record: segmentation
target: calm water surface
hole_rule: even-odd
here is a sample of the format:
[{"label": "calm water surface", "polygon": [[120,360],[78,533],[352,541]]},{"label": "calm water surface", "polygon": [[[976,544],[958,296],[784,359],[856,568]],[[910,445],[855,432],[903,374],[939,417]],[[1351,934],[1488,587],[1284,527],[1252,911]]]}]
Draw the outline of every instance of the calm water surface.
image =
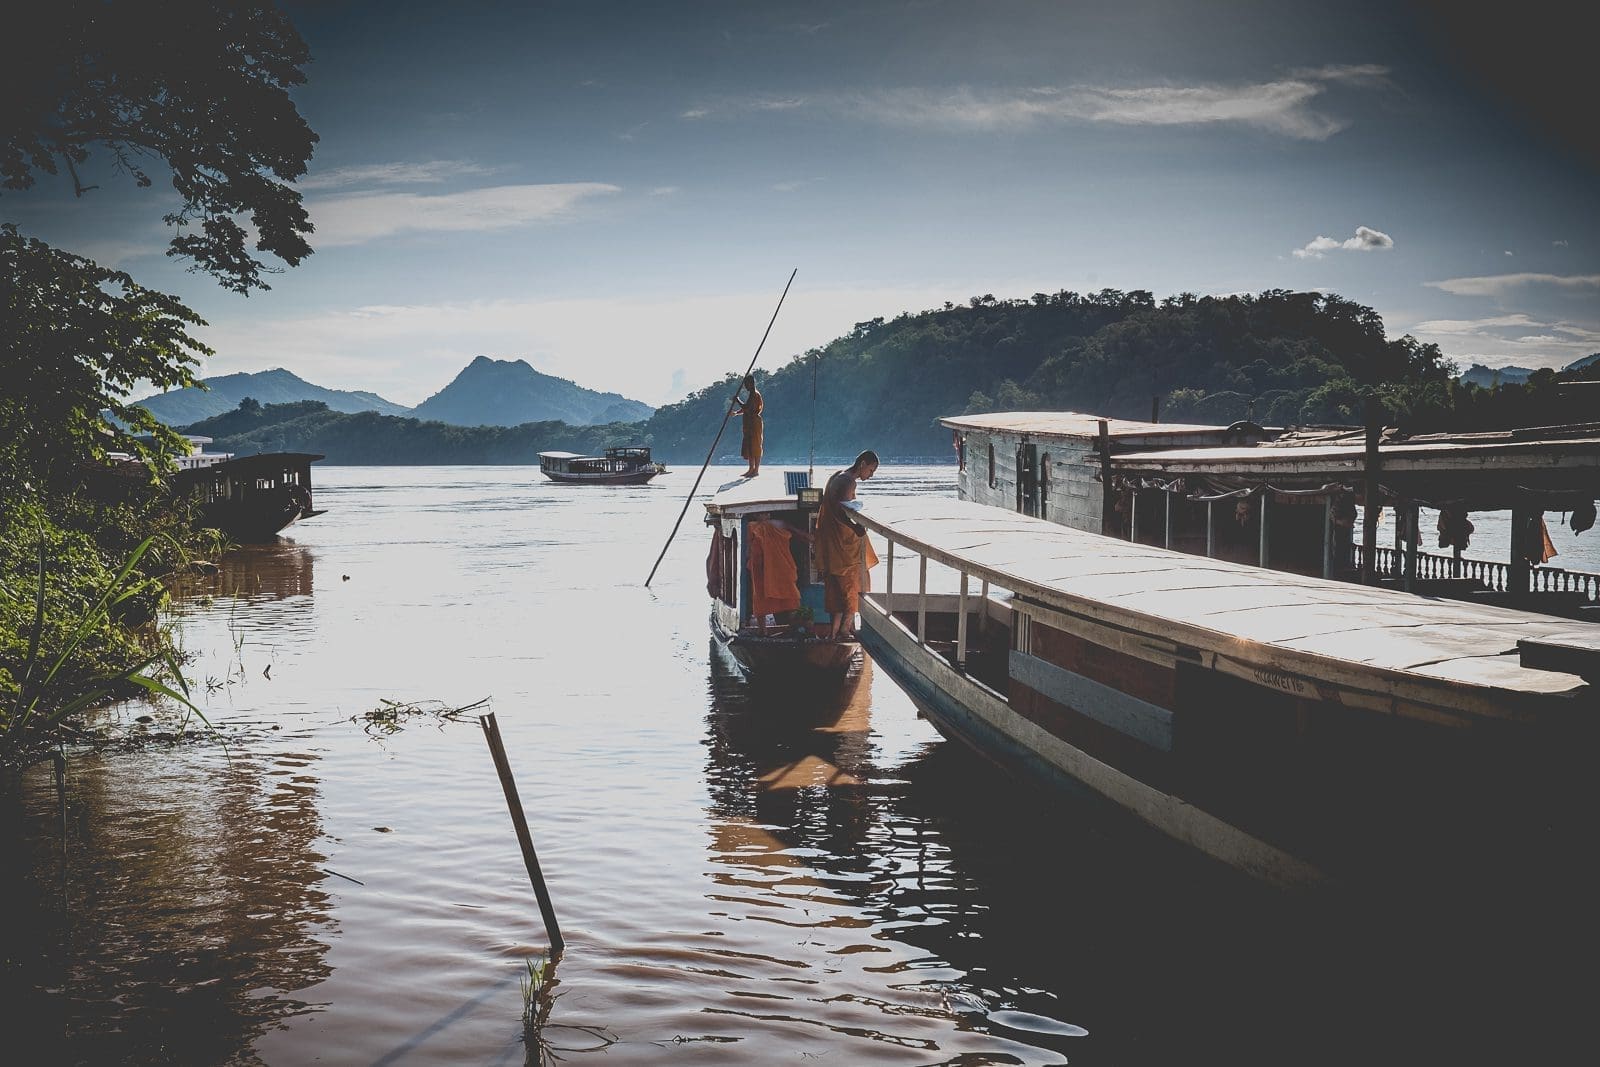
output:
[{"label": "calm water surface", "polygon": [[[3,999],[15,1063],[538,1063],[523,1037],[518,974],[547,942],[477,721],[414,716],[393,729],[364,717],[388,700],[462,706],[487,698],[498,717],[567,942],[544,1035],[547,1053],[577,1064],[1021,1064],[1425,1062],[1483,1052],[1526,1060],[1561,1047],[1592,986],[1557,977],[1594,948],[1577,902],[1540,886],[1540,915],[1400,897],[1374,908],[1282,898],[1066,799],[1032,792],[945,743],[870,662],[832,699],[801,701],[750,690],[709,645],[699,504],[694,505],[651,590],[641,585],[693,479],[682,470],[642,488],[559,487],[528,468],[323,468],[318,469],[320,515],[278,545],[240,550],[186,605],[180,627],[202,705],[224,738],[73,759],[68,768],[65,860],[52,770],[37,767],[0,797],[9,926]],[[862,495],[952,492],[953,468],[884,468]],[[735,476],[728,467],[707,475],[706,490]]]}]

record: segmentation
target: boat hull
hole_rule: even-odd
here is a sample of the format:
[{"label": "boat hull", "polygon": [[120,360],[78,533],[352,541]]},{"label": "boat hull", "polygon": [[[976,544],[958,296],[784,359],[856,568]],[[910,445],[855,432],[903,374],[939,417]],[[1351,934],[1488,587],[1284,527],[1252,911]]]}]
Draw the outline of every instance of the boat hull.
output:
[{"label": "boat hull", "polygon": [[799,686],[833,685],[841,682],[862,657],[862,646],[856,641],[832,641],[818,638],[798,639],[753,636],[731,633],[722,626],[713,611],[711,623],[713,636],[751,682],[762,685]]},{"label": "boat hull", "polygon": [[630,485],[644,485],[661,472],[656,470],[645,470],[622,473],[590,474],[561,473],[544,470],[545,476],[558,483],[571,484]]}]

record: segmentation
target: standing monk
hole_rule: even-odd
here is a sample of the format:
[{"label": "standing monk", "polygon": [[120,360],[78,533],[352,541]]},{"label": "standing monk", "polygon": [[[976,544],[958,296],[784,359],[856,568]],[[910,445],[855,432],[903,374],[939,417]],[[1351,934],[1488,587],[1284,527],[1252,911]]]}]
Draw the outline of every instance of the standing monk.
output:
[{"label": "standing monk", "polygon": [[753,376],[746,374],[740,388],[749,394],[741,400],[736,392],[732,413],[741,414],[743,432],[740,456],[747,460],[748,468],[742,477],[749,478],[758,475],[763,448],[763,422],[762,413],[764,405],[762,394],[757,390]]},{"label": "standing monk", "polygon": [[818,565],[824,576],[825,590],[825,608],[831,615],[830,638],[854,639],[854,621],[870,546],[864,527],[854,520],[849,503],[855,500],[857,481],[872,478],[879,465],[878,457],[871,450],[862,452],[851,466],[832,475],[828,481],[822,497],[815,540]]}]

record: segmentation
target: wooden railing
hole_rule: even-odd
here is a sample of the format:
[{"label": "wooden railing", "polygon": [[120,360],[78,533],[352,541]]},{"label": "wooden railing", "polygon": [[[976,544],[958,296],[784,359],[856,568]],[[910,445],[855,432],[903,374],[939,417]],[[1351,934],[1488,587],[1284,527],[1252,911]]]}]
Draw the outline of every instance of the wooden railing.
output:
[{"label": "wooden railing", "polygon": [[[1507,590],[1510,568],[1508,563],[1438,554],[1419,551],[1417,555],[1417,578],[1421,580],[1459,578],[1476,579],[1488,590],[1503,592]],[[1600,573],[1545,566],[1530,566],[1530,586],[1531,591],[1581,593],[1588,602],[1600,603]],[[1387,578],[1401,578],[1404,554],[1391,547],[1377,546],[1374,558],[1374,573]],[[1361,544],[1353,544],[1353,567],[1361,568],[1364,548]]]}]

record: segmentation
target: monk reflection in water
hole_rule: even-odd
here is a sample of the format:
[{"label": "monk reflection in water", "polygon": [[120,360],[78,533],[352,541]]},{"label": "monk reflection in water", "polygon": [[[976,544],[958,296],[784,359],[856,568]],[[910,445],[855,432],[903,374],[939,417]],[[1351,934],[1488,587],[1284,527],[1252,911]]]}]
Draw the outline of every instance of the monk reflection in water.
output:
[{"label": "monk reflection in water", "polygon": [[862,452],[851,466],[834,474],[829,478],[821,500],[816,536],[817,561],[825,582],[825,607],[831,616],[830,638],[835,639],[854,639],[855,616],[859,606],[859,596],[865,584],[867,569],[878,561],[863,526],[852,517],[857,481],[871,479],[880,464],[877,455],[870,450]]}]

